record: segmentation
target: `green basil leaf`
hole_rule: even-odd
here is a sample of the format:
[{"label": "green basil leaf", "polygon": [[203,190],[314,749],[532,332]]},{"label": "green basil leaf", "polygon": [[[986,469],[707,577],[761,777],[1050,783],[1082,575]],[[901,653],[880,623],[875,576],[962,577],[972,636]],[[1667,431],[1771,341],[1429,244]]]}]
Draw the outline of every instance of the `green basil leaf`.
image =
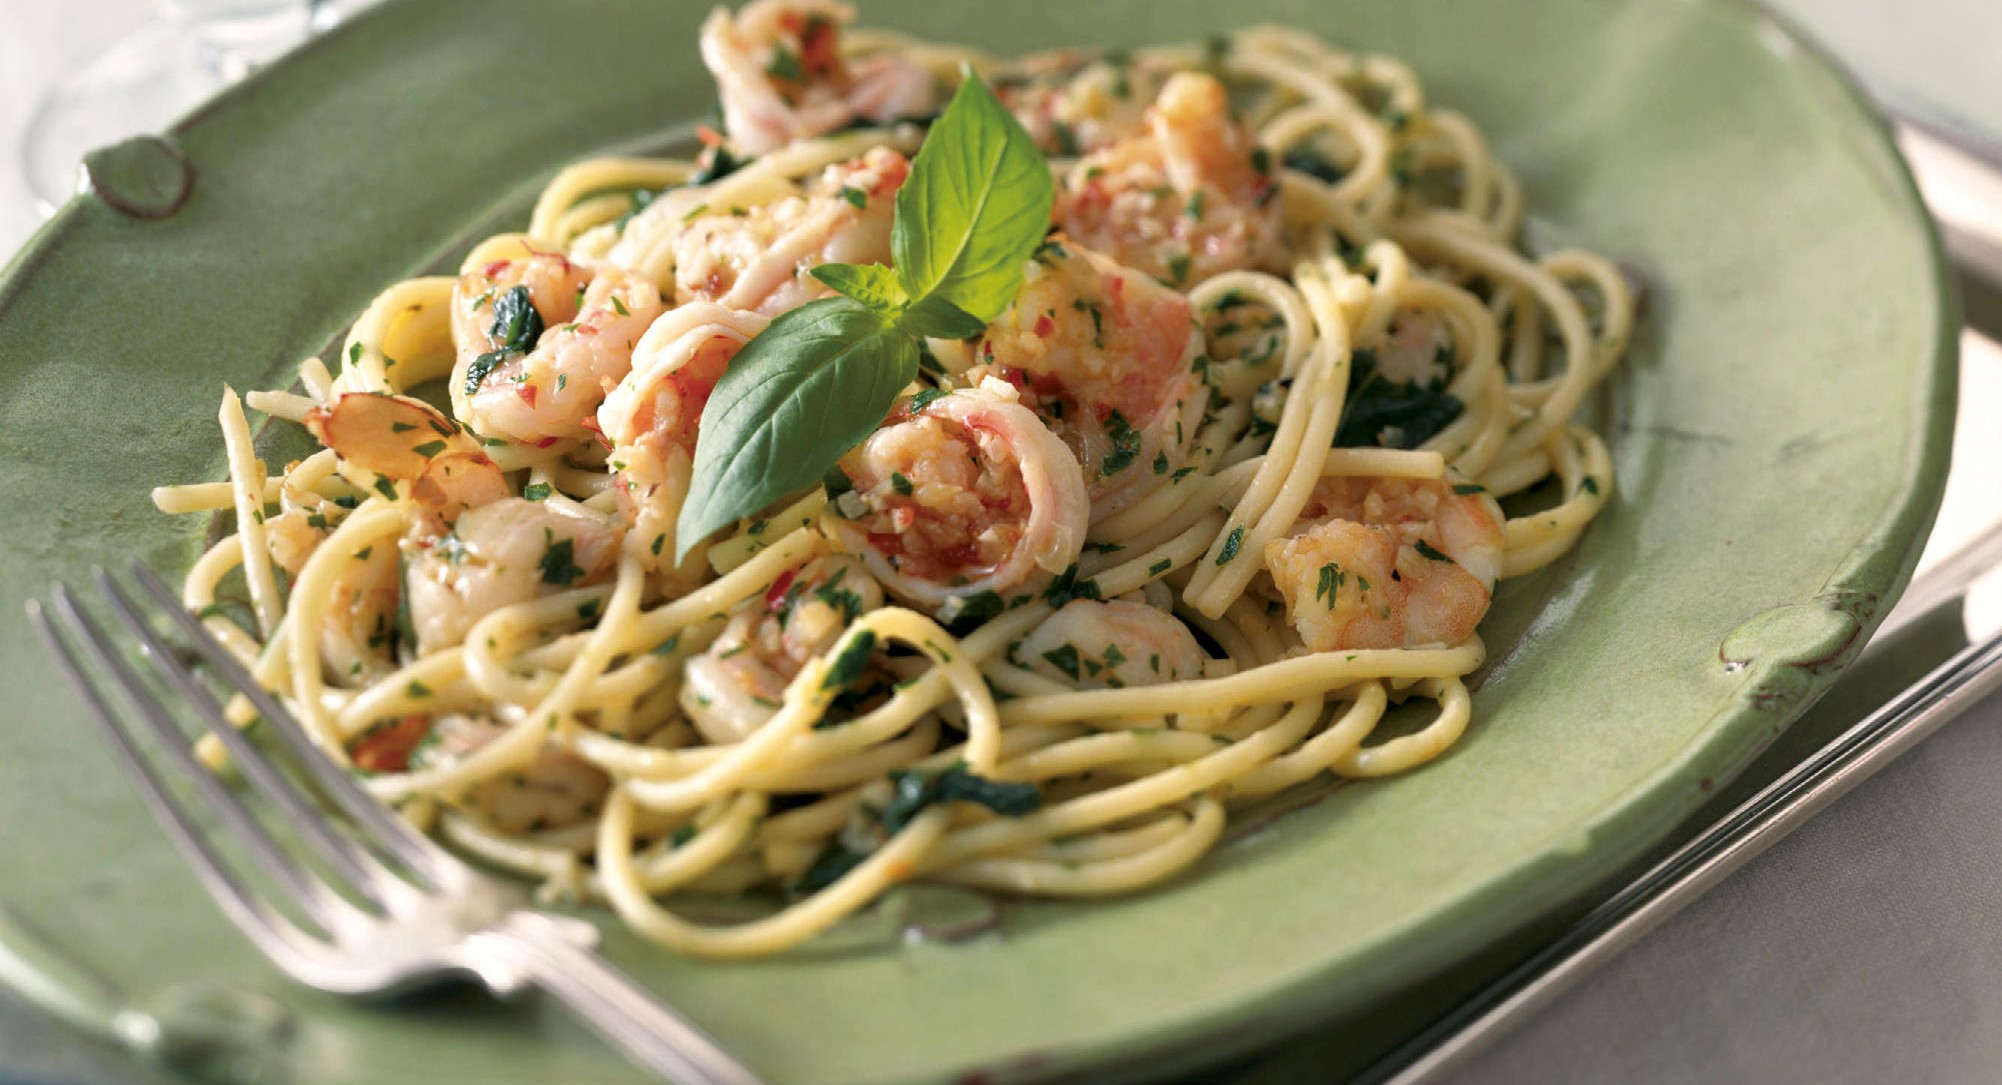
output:
[{"label": "green basil leaf", "polygon": [[493,322],[488,334],[501,344],[501,349],[516,353],[527,353],[533,350],[544,331],[544,320],[533,304],[529,290],[525,285],[517,285],[503,294],[492,305]]},{"label": "green basil leaf", "polygon": [[912,165],[910,175],[896,193],[892,240],[893,260],[907,296],[916,299],[940,296],[984,324],[998,317],[1013,300],[1024,265],[1049,228],[1054,186],[1049,167],[1030,136],[970,70],[950,104],[930,130]]},{"label": "green basil leaf", "polygon": [[888,317],[895,317],[909,301],[894,271],[881,265],[858,265],[832,263],[818,265],[810,272],[816,279],[837,292],[855,300],[874,311]]},{"label": "green basil leaf", "polygon": [[896,329],[890,318],[844,296],[818,300],[782,314],[740,351],[717,384],[702,413],[689,495],[677,520],[677,564],[693,544],[719,528],[819,482],[841,455],[875,431],[901,392],[917,376],[918,350],[915,341]]},{"label": "green basil leaf", "polygon": [[908,334],[922,338],[965,339],[981,335],[987,325],[941,295],[933,294],[910,305],[901,318],[899,327]]}]

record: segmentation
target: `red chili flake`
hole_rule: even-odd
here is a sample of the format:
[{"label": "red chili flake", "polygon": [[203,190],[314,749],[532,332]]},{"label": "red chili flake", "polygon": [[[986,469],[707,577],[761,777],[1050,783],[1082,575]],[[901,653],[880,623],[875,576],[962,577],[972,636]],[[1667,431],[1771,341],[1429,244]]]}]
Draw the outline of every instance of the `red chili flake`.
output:
[{"label": "red chili flake", "polygon": [[725,137],[707,124],[699,124],[696,130],[696,134],[698,141],[711,148],[719,146],[725,141]]},{"label": "red chili flake", "polygon": [[1040,315],[1033,328],[1034,334],[1039,338],[1050,338],[1055,332],[1055,323],[1048,315]]},{"label": "red chili flake", "polygon": [[777,613],[785,609],[787,594],[796,577],[796,571],[788,570],[772,583],[765,595],[766,608],[773,613]]},{"label": "red chili flake", "polygon": [[365,735],[352,750],[352,760],[357,767],[370,772],[402,772],[407,770],[409,755],[430,730],[432,720],[426,715],[408,715],[391,724],[379,728]]},{"label": "red chili flake", "polygon": [[835,25],[817,14],[806,21],[801,37],[801,62],[806,71],[813,75],[824,76],[836,71],[839,61],[835,39]]},{"label": "red chili flake", "polygon": [[488,279],[493,279],[511,266],[512,261],[506,260],[497,260],[487,264],[482,273]]},{"label": "red chili flake", "polygon": [[538,397],[538,386],[531,384],[523,384],[517,386],[516,392],[519,398],[531,408],[535,407]]},{"label": "red chili flake", "polygon": [[557,443],[558,438],[554,436],[547,436],[537,440],[534,445],[539,449],[547,448]]}]

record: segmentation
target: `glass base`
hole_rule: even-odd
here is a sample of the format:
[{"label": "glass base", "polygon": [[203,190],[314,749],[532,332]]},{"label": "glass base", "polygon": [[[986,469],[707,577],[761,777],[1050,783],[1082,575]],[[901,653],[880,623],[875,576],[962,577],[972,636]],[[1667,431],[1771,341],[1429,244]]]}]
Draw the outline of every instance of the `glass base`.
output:
[{"label": "glass base", "polygon": [[78,191],[82,180],[79,164],[86,153],[139,134],[158,133],[252,69],[300,43],[308,36],[311,7],[291,0],[260,0],[262,15],[201,23],[177,19],[144,24],[78,71],[53,86],[28,123],[21,159],[27,184],[41,215],[48,215]]}]

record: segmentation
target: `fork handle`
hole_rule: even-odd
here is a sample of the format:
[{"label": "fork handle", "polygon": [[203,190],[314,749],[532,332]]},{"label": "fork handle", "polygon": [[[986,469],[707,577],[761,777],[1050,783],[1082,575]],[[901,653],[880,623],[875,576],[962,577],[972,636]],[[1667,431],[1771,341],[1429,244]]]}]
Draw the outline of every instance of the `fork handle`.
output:
[{"label": "fork handle", "polygon": [[692,1022],[663,1005],[655,996],[594,952],[537,923],[520,921],[525,916],[489,932],[488,938],[505,947],[507,963],[568,1008],[581,1021],[635,1064],[676,1085],[767,1085]]}]

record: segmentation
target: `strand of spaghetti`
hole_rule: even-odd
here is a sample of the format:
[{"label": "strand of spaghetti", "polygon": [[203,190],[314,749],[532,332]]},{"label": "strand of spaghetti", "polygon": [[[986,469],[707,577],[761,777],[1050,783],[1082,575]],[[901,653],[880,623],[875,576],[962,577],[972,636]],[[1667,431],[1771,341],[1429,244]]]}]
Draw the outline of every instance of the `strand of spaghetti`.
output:
[{"label": "strand of spaghetti", "polygon": [[1336,763],[1355,751],[1381,721],[1388,705],[1387,696],[1381,682],[1368,682],[1360,685],[1352,703],[1337,719],[1295,750],[1277,757],[1251,770],[1235,781],[1231,798],[1235,802],[1246,801],[1276,793],[1303,782],[1321,772],[1331,770]]},{"label": "strand of spaghetti", "polygon": [[[416,349],[423,345],[434,346],[441,338],[449,348],[449,307],[455,281],[452,277],[436,276],[407,280],[392,286],[376,297],[353,326],[340,362],[342,367],[328,394],[381,391],[396,392],[441,375],[436,366],[423,364],[432,350]],[[416,326],[392,340],[392,333],[399,331],[399,324],[413,320]],[[392,357],[403,371],[394,382],[390,374]],[[391,348],[404,350],[402,357],[388,354]]]},{"label": "strand of spaghetti", "polygon": [[1156,759],[1180,763],[1208,755],[1230,741],[1217,736],[1156,728],[1123,730],[1091,735],[1048,746],[1003,763],[995,769],[995,775],[998,779],[1036,781],[1064,775],[1074,775],[1121,762]]},{"label": "strand of spaghetti", "polygon": [[323,361],[316,356],[309,356],[301,360],[299,367],[299,380],[307,394],[317,402],[325,403],[331,396],[333,378]]},{"label": "strand of spaghetti", "polygon": [[1102,896],[1125,892],[1171,878],[1194,864],[1218,842],[1226,822],[1222,804],[1208,797],[1199,797],[1193,802],[1194,814],[1185,820],[1182,830],[1145,849],[1114,857],[1088,860],[1011,857],[978,858],[929,874],[938,880],[997,891],[1073,897]]},{"label": "strand of spaghetti", "polygon": [[267,480],[263,464],[254,454],[250,431],[236,392],[225,384],[218,420],[222,433],[238,527],[237,536],[242,555],[242,568],[261,636],[270,637],[284,611],[273,569],[264,528],[264,492]]},{"label": "strand of spaghetti", "polygon": [[1505,529],[1506,545],[1501,576],[1505,578],[1521,575],[1546,565],[1570,550],[1581,532],[1600,513],[1612,495],[1615,483],[1610,457],[1602,439],[1579,426],[1555,435],[1547,447],[1565,491],[1565,501],[1550,509],[1509,521]]},{"label": "strand of spaghetti", "polygon": [[1236,600],[1261,568],[1264,546],[1289,531],[1309,498],[1332,444],[1345,401],[1351,361],[1346,315],[1325,294],[1326,280],[1318,273],[1301,275],[1301,287],[1313,306],[1320,335],[1314,357],[1309,360],[1284,408],[1280,428],[1246,496],[1232,511],[1226,530],[1216,538],[1185,592],[1185,598],[1197,611],[1215,618]]},{"label": "strand of spaghetti", "polygon": [[1025,848],[1017,853],[1022,858],[1060,861],[1083,862],[1114,858],[1146,850],[1176,835],[1185,828],[1187,819],[1181,811],[1171,807],[1163,810],[1160,815],[1134,828],[1101,830],[1079,836],[1042,842]]},{"label": "strand of spaghetti", "polygon": [[596,680],[619,647],[614,633],[632,622],[643,592],[645,573],[634,561],[620,561],[617,582],[604,611],[601,625],[586,641],[576,659],[551,692],[502,733],[451,765],[409,773],[380,775],[363,781],[364,786],[381,801],[392,802],[422,793],[449,792],[527,763],[541,748],[546,737],[572,710],[573,702],[584,686]]},{"label": "strand of spaghetti", "polygon": [[633,635],[635,645],[654,645],[664,642],[677,631],[724,612],[746,599],[761,593],[784,572],[796,568],[820,553],[826,542],[809,528],[791,532],[720,578],[680,598],[645,613],[635,624]]},{"label": "strand of spaghetti", "polygon": [[1567,249],[1545,255],[1539,261],[1540,266],[1560,280],[1582,279],[1593,287],[1600,296],[1599,365],[1598,377],[1602,379],[1625,352],[1630,341],[1635,315],[1635,300],[1632,287],[1620,269],[1610,261],[1595,254],[1574,249]]},{"label": "strand of spaghetti", "polygon": [[[1388,204],[1379,197],[1389,190],[1390,147],[1385,129],[1337,85],[1275,54],[1234,51],[1225,66],[1231,75],[1262,77],[1291,89],[1312,105],[1299,107],[1302,113],[1312,108],[1314,119],[1324,126],[1336,129],[1352,144],[1357,156],[1355,163],[1331,189],[1330,194],[1338,204],[1364,209],[1366,219]],[[1274,129],[1287,130],[1291,118],[1284,115],[1269,122],[1259,134],[1262,144]]]},{"label": "strand of spaghetti", "polygon": [[1196,760],[1119,785],[1048,806],[1018,818],[987,821],[954,831],[926,857],[925,870],[946,869],[972,858],[1005,852],[1038,841],[1097,828],[1189,797],[1240,775],[1296,743],[1313,725],[1323,709],[1319,697],[1311,697],[1294,704],[1277,724]]},{"label": "strand of spaghetti", "polygon": [[1597,380],[1598,369],[1591,335],[1575,296],[1548,272],[1484,236],[1451,227],[1439,212],[1428,212],[1414,218],[1396,221],[1389,228],[1390,236],[1404,246],[1446,256],[1487,276],[1513,280],[1526,286],[1557,321],[1557,328],[1565,348],[1566,362],[1558,384],[1531,421],[1515,430],[1499,455],[1504,458],[1540,444],[1550,431],[1567,423],[1589,387]]},{"label": "strand of spaghetti", "polygon": [[539,640],[553,628],[571,629],[581,622],[576,609],[589,601],[602,604],[608,586],[599,584],[570,589],[495,609],[472,625],[463,641],[465,672],[489,699],[525,706],[546,698],[552,688],[541,668],[566,674],[595,636],[614,637],[615,631],[602,619],[596,630],[565,634],[558,642],[562,650],[541,650],[535,659],[539,673],[527,675],[517,674],[511,665],[521,644]]},{"label": "strand of spaghetti", "polygon": [[827,707],[853,676],[833,671],[835,661],[849,659],[852,652],[870,653],[879,638],[899,641],[924,652],[953,686],[966,712],[969,735],[967,759],[977,772],[992,765],[999,750],[999,722],[991,696],[972,661],[954,638],[934,621],[904,608],[884,607],[860,616],[824,655],[808,661],[789,684],[777,713],[743,741],[725,748],[722,755],[689,776],[666,780],[633,780],[626,786],[635,801],[651,809],[669,812],[688,808],[721,790],[732,788],[823,717]]},{"label": "strand of spaghetti", "polygon": [[[210,512],[233,507],[235,502],[235,487],[229,482],[161,485],[152,489],[150,497],[159,512],[174,515],[196,512]],[[262,494],[262,503],[273,504],[279,501],[283,479],[266,478]]]},{"label": "strand of spaghetti", "polygon": [[730,927],[710,927],[689,923],[656,904],[641,883],[632,855],[632,822],[636,804],[623,785],[612,791],[602,822],[597,852],[604,892],[621,918],[639,934],[671,949],[694,956],[721,959],[741,958],[776,952],[812,937],[876,898],[890,886],[907,879],[919,861],[945,833],[951,812],[938,806],[921,812],[890,840],[830,886],[775,915]]},{"label": "strand of spaghetti", "polygon": [[1439,699],[1440,711],[1434,721],[1418,732],[1393,739],[1372,747],[1358,747],[1335,761],[1331,769],[1344,776],[1366,778],[1397,774],[1430,761],[1457,742],[1471,719],[1471,698],[1464,684],[1458,677],[1428,680],[1415,687],[1417,695]]},{"label": "strand of spaghetti", "polygon": [[318,405],[312,398],[287,392],[270,390],[252,390],[245,394],[245,402],[252,409],[296,423],[302,423],[307,413]]},{"label": "strand of spaghetti", "polygon": [[1492,175],[1493,160],[1479,131],[1462,115],[1454,111],[1438,109],[1425,114],[1426,127],[1443,136],[1452,150],[1452,159],[1462,175],[1457,210],[1473,218],[1488,222],[1494,217],[1497,192]]},{"label": "strand of spaghetti", "polygon": [[692,163],[680,160],[618,157],[594,158],[565,168],[545,186],[531,214],[527,235],[553,247],[566,244],[569,239],[558,235],[554,226],[563,214],[587,194],[616,188],[640,190],[659,189],[686,182],[695,169]]},{"label": "strand of spaghetti", "polygon": [[414,713],[433,713],[470,705],[477,700],[471,685],[462,682],[465,672],[463,648],[454,647],[423,656],[360,691],[337,716],[334,726],[344,739],[359,734],[377,722]]},{"label": "strand of spaghetti", "polygon": [[1230,676],[1192,680],[1171,685],[1083,691],[1010,700],[1000,708],[1005,726],[1057,723],[1098,717],[1165,714],[1210,705],[1244,705],[1282,701],[1318,694],[1370,678],[1465,675],[1482,664],[1486,654],[1478,635],[1458,646],[1448,648],[1362,650],[1295,657],[1251,668]]},{"label": "strand of spaghetti", "polygon": [[[1237,305],[1248,301],[1262,303],[1274,310],[1281,320],[1285,333],[1282,339],[1284,353],[1280,355],[1279,376],[1294,377],[1313,343],[1315,325],[1310,310],[1298,291],[1284,280],[1265,272],[1238,270],[1222,273],[1204,281],[1190,290],[1188,297],[1192,309],[1199,313],[1220,308],[1227,298]],[[1224,386],[1218,390],[1234,399],[1253,389]]]}]

